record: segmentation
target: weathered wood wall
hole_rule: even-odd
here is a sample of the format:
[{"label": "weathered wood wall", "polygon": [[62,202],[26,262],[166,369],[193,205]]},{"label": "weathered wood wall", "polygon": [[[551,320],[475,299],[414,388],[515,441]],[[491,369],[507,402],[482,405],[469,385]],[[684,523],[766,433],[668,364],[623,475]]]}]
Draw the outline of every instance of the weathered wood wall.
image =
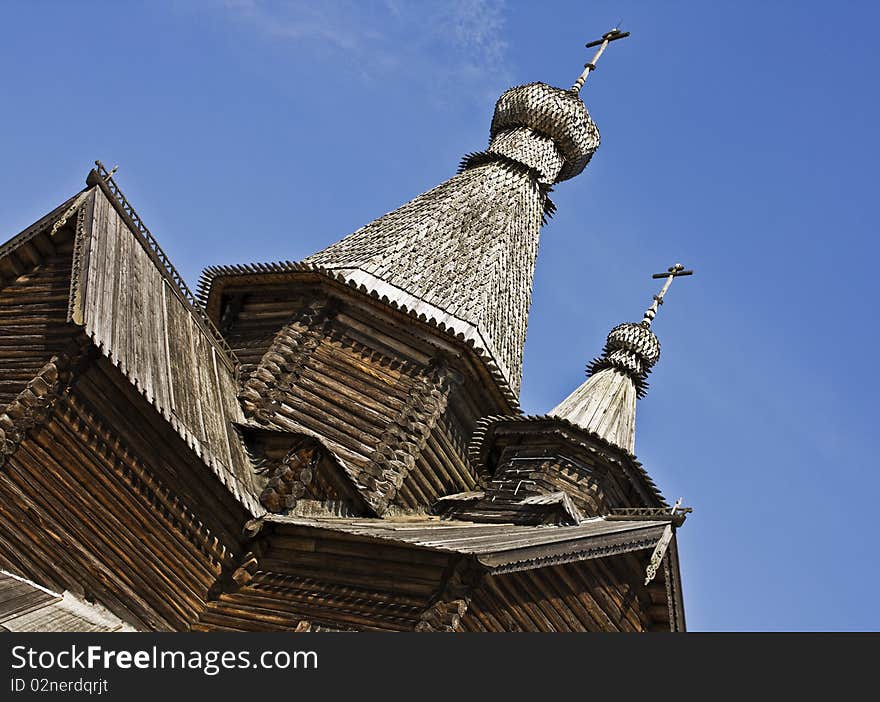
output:
[{"label": "weathered wood wall", "polygon": [[553,632],[614,631],[633,632],[657,630],[669,631],[668,615],[665,603],[665,586],[659,581],[646,588],[637,580],[643,571],[640,561],[631,553],[618,556],[497,575],[487,577],[472,595],[467,611],[462,619],[462,629],[466,631],[530,631]]},{"label": "weathered wood wall", "polygon": [[398,327],[356,301],[328,294],[318,286],[268,282],[267,286],[229,291],[219,323],[241,363],[242,398],[246,415],[269,428],[290,432],[307,431],[321,436],[323,442],[343,461],[350,479],[364,488],[364,497],[380,514],[390,503],[406,509],[427,509],[440,495],[474,488],[479,478],[468,465],[465,440],[478,416],[490,405],[477,386],[460,383],[461,371],[453,368],[461,359],[443,355],[427,340]]},{"label": "weathered wood wall", "polygon": [[346,630],[412,631],[440,586],[452,560],[449,554],[405,548],[388,544],[367,543],[356,537],[332,532],[306,529],[288,529],[266,536],[253,578],[239,588],[223,593],[210,603],[194,628],[204,630],[293,630],[303,619],[324,628]]},{"label": "weathered wood wall", "polygon": [[234,365],[202,326],[198,318],[150,252],[148,245],[134,232],[100,188],[95,188],[91,220],[80,258],[78,308],[75,315],[95,344],[180,434],[189,445],[241,501],[258,513],[262,511],[255,499],[254,476],[243,445],[231,423],[245,420],[237,400]]},{"label": "weathered wood wall", "polygon": [[[163,452],[151,451],[152,461],[120,436],[120,426],[109,427],[92,412],[85,401],[70,393],[59,401],[49,421],[32,429],[3,467],[0,483],[0,565],[57,590],[68,590],[103,604],[121,618],[142,629],[185,630],[196,619],[224,565],[231,562],[237,545],[231,536],[208,528],[206,521],[216,522],[213,514],[196,515],[192,503],[178,496],[188,491],[178,483],[157,479]],[[188,466],[181,456],[174,468],[182,473]]]},{"label": "weathered wood wall", "polygon": [[5,407],[36,374],[40,367],[71,338],[72,330],[65,325],[68,305],[72,240],[69,231],[64,230],[53,243],[45,236],[39,237],[0,261],[0,270],[8,272],[0,291],[0,407]]}]

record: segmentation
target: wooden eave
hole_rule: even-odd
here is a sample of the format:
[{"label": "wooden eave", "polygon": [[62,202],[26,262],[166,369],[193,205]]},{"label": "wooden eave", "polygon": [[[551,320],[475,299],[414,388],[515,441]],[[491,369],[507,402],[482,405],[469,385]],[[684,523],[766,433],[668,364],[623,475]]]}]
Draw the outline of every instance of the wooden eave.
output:
[{"label": "wooden eave", "polygon": [[653,548],[668,523],[662,520],[648,521],[611,522],[600,518],[585,521],[575,526],[525,526],[510,524],[492,524],[419,517],[402,519],[324,518],[307,518],[272,514],[266,516],[263,521],[278,528],[310,529],[347,534],[371,543],[392,542],[400,546],[472,557],[491,574],[531,569]]},{"label": "wooden eave", "polygon": [[0,246],[0,286],[41,262],[42,258],[52,253],[54,249],[51,237],[53,226],[66,214],[70,216],[68,211],[78,198],[84,194],[85,190],[76,194]]}]

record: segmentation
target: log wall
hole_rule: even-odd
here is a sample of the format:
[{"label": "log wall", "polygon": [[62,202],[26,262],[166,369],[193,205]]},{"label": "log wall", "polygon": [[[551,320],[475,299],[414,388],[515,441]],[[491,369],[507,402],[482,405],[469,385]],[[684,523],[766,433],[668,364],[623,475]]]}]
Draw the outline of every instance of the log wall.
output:
[{"label": "log wall", "polygon": [[6,268],[10,271],[0,287],[0,407],[7,405],[25,386],[49,358],[64,347],[72,336],[72,329],[66,325],[70,279],[72,240],[69,231],[65,230],[52,243],[46,235],[37,238],[3,259],[0,269]]},{"label": "log wall", "polygon": [[307,295],[291,290],[285,299],[278,291],[260,290],[230,296],[221,325],[242,362],[242,400],[246,416],[268,428],[281,431],[315,433],[343,462],[349,478],[361,488],[364,498],[379,515],[392,504],[405,509],[427,509],[442,494],[472,489],[479,479],[468,463],[464,437],[482,409],[472,396],[474,389],[459,382],[456,370],[425,341],[374,318],[363,308],[323,294],[319,288],[310,288]]},{"label": "log wall", "polygon": [[[162,444],[170,439],[158,440],[153,450],[142,451],[135,436],[125,436],[136,421],[130,418],[128,426],[114,421],[112,428],[94,412],[87,396],[72,392],[59,399],[49,420],[32,428],[0,473],[0,564],[57,591],[69,590],[89,600],[97,601],[137,628],[153,630],[187,630],[196,619],[223,569],[232,565],[239,546],[234,536],[218,522],[223,520],[216,512],[225,512],[231,522],[243,519],[210,495],[209,488],[184,485],[174,474],[187,472],[186,452],[177,447],[178,457],[169,473]],[[140,439],[157,440],[148,434]],[[181,440],[168,430],[175,441]]]},{"label": "log wall", "polygon": [[[663,610],[655,620],[651,591],[638,583],[638,560],[627,554],[620,556],[490,576],[471,595],[469,606],[462,620],[461,628],[466,631],[570,632],[609,631],[636,632],[655,630],[669,630],[668,620],[662,620]],[[652,590],[665,592],[658,582]]]},{"label": "log wall", "polygon": [[266,536],[253,575],[242,587],[222,593],[211,602],[195,627],[201,630],[233,630],[238,631],[293,630],[302,620],[326,629],[349,630],[412,631],[440,588],[450,567],[451,554],[411,549],[389,544],[370,543],[358,538],[327,531],[303,529],[288,529]]}]

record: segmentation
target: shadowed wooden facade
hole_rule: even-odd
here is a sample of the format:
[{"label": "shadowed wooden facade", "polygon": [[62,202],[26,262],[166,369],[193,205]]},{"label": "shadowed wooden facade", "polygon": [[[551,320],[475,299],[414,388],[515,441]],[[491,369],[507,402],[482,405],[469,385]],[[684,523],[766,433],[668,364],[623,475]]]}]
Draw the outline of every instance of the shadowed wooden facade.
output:
[{"label": "shadowed wooden facade", "polygon": [[[103,166],[89,173],[87,188],[0,248],[0,569],[99,608],[126,626],[143,630],[644,631],[685,629],[675,532],[688,510],[671,509],[631,452],[635,402],[660,348],[648,326],[616,329],[591,374],[611,374],[612,382],[587,382],[549,416],[523,416],[516,401],[537,236],[550,184],[577,175],[598,145],[598,133],[577,94],[535,83],[508,91],[498,103],[490,150],[467,158],[460,175],[304,262],[208,268],[193,296]],[[655,545],[668,542],[654,554],[655,578],[644,573]]]}]

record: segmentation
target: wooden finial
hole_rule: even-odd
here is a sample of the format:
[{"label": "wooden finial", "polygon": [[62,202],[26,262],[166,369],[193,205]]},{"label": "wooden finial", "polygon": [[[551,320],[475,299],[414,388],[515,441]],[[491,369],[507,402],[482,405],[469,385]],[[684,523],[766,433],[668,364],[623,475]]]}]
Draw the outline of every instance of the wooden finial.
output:
[{"label": "wooden finial", "polygon": [[663,304],[663,300],[674,278],[682,276],[688,276],[693,274],[693,270],[685,270],[683,264],[677,263],[672,266],[664,273],[653,274],[652,278],[656,279],[663,278],[667,278],[659,293],[653,297],[653,303],[646,311],[642,323],[645,326],[650,326],[659,309],[659,306]]},{"label": "wooden finial", "polygon": [[96,160],[95,164],[98,168],[98,172],[101,177],[106,181],[110,179],[117,171],[120,166],[116,165],[108,171],[104,165],[100,160]]},{"label": "wooden finial", "polygon": [[610,42],[630,36],[630,32],[623,32],[617,27],[616,27],[603,35],[600,39],[592,41],[586,44],[586,48],[599,47],[590,62],[584,64],[584,70],[572,86],[571,91],[575,93],[579,93],[591,71],[596,70],[596,64]]}]

